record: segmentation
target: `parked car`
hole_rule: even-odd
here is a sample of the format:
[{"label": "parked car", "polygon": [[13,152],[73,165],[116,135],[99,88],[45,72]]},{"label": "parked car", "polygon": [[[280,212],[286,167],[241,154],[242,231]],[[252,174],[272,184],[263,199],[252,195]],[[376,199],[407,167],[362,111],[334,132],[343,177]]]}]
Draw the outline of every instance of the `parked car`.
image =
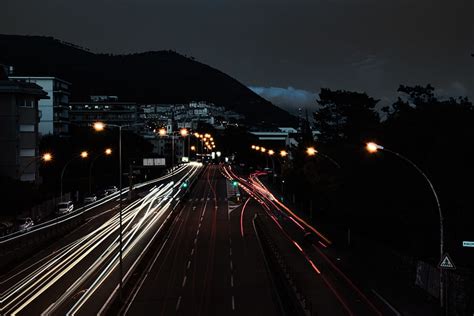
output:
[{"label": "parked car", "polygon": [[118,190],[119,189],[115,186],[110,186],[104,191],[108,193],[106,194],[111,194],[117,192]]},{"label": "parked car", "polygon": [[12,222],[7,221],[3,221],[1,222],[0,223],[0,237],[7,235],[13,232],[14,230],[14,226]]},{"label": "parked car", "polygon": [[92,203],[96,201],[97,201],[97,196],[93,194],[91,195],[89,195],[85,196],[84,201],[84,203],[89,204],[87,203]]},{"label": "parked car", "polygon": [[72,201],[65,201],[67,202],[62,202],[58,203],[56,211],[56,214],[61,215],[66,214],[73,211],[74,207]]},{"label": "parked car", "polygon": [[27,217],[23,218],[18,218],[17,221],[17,226],[19,231],[21,232],[25,232],[30,230],[34,224],[33,220],[31,218]]}]

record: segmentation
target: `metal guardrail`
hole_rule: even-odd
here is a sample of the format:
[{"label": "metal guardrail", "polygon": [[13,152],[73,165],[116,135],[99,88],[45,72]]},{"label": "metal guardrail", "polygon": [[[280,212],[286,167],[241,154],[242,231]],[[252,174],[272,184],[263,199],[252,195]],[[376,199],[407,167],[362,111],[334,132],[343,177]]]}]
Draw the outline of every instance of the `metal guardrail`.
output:
[{"label": "metal guardrail", "polygon": [[[83,222],[90,211],[98,207],[117,199],[119,196],[119,192],[116,192],[95,202],[77,209],[71,213],[60,216],[35,226],[30,230],[26,232],[17,232],[5,236],[0,239],[0,269],[4,269],[7,266],[23,258],[37,250],[49,241],[70,231],[78,227]],[[181,172],[185,169],[184,165],[165,175],[165,176],[135,185],[136,189],[162,181],[171,177]],[[122,195],[126,194],[130,189],[125,187],[122,191]]]},{"label": "metal guardrail", "polygon": [[295,315],[306,316],[313,315],[312,305],[310,301],[302,295],[300,290],[295,283],[291,269],[287,264],[268,234],[265,230],[261,221],[261,220],[256,213],[253,221],[254,229],[263,252],[265,261],[279,299],[280,306],[285,315]]}]

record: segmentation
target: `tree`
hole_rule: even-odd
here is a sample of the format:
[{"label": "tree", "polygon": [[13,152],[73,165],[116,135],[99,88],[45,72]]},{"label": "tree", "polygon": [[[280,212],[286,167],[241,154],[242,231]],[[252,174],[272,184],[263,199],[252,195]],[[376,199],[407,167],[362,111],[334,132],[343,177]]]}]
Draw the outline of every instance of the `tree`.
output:
[{"label": "tree", "polygon": [[319,94],[319,100],[316,100],[321,107],[314,114],[315,123],[317,130],[321,133],[319,139],[323,143],[339,142],[354,143],[360,142],[367,136],[373,133],[373,130],[378,126],[380,119],[375,107],[379,101],[363,93],[340,90],[333,91],[329,89],[323,88]]}]

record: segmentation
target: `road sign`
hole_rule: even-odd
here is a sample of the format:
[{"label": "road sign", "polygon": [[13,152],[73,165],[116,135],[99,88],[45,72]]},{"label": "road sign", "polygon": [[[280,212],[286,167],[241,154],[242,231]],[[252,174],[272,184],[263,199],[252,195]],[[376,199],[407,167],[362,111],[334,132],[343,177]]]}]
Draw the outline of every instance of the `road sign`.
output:
[{"label": "road sign", "polygon": [[455,270],[456,268],[453,262],[453,261],[447,253],[445,253],[442,258],[438,266],[440,267],[438,268],[446,269]]},{"label": "road sign", "polygon": [[474,247],[474,241],[463,241],[463,247]]}]

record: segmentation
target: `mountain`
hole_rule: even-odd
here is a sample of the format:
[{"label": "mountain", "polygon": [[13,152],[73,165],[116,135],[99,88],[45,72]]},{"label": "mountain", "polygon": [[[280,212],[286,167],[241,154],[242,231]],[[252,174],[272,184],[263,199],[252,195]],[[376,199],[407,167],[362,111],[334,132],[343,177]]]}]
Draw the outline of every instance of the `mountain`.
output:
[{"label": "mountain", "polygon": [[218,70],[172,51],[157,51],[124,55],[97,54],[79,46],[61,41],[51,37],[38,36],[0,35],[0,63],[14,67],[14,75],[45,76],[56,76],[72,83],[71,101],[80,101],[89,100],[89,95],[117,95],[121,101],[133,101],[146,104],[169,103],[186,103],[192,101],[209,101],[246,116],[247,120],[252,123],[268,123],[293,125],[296,120],[293,116],[264,99],[233,78]]}]

